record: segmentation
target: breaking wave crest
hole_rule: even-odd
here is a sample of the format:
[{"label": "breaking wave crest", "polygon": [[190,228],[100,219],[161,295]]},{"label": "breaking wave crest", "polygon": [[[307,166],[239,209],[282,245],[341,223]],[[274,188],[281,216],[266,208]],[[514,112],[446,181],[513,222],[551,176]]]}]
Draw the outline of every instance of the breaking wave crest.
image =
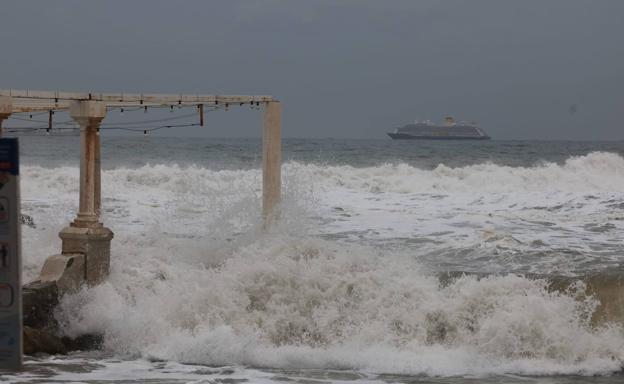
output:
[{"label": "breaking wave crest", "polygon": [[571,192],[624,190],[624,158],[617,154],[604,152],[594,152],[587,155],[569,158],[563,164],[551,163],[544,163],[531,167],[519,167],[503,166],[492,163],[486,163],[454,168],[441,164],[432,170],[425,170],[402,163],[398,164],[386,164],[375,167],[359,168],[351,166],[327,166],[291,164],[285,169],[303,168],[323,182],[354,189],[378,192],[418,193],[463,192],[477,191],[482,192],[501,192],[563,190]]},{"label": "breaking wave crest", "polygon": [[[104,333],[106,350],[120,356],[153,358],[214,365],[240,364],[261,367],[355,369],[375,372],[438,375],[517,373],[522,374],[606,374],[622,370],[624,359],[624,334],[620,325],[613,323],[593,324],[590,319],[598,303],[579,282],[562,291],[550,291],[548,281],[507,274],[486,277],[460,276],[445,284],[419,260],[420,247],[401,247],[391,250],[378,246],[319,239],[312,217],[333,204],[320,196],[340,188],[363,193],[419,193],[476,191],[487,196],[509,191],[605,193],[624,192],[624,158],[610,153],[595,153],[567,160],[564,164],[542,164],[526,169],[485,164],[452,169],[441,165],[430,172],[402,164],[365,168],[289,163],[284,166],[285,198],[282,217],[286,221],[266,234],[259,227],[260,170],[217,171],[195,166],[185,167],[158,165],[103,171],[104,221],[114,232],[111,276],[105,284],[65,297],[56,315],[67,334]],[[77,198],[78,168],[43,168],[31,165],[22,171],[24,213],[33,216],[37,228],[24,228],[26,279],[33,279],[44,258],[59,249],[58,230],[72,218]]]},{"label": "breaking wave crest", "polygon": [[596,328],[589,321],[596,304],[592,298],[576,300],[574,296],[583,294],[583,287],[579,286],[566,293],[548,292],[546,282],[512,275],[481,278],[464,276],[443,287],[435,277],[423,274],[418,263],[409,257],[376,253],[366,248],[337,246],[312,239],[299,239],[277,236],[259,238],[250,244],[239,247],[216,269],[179,261],[182,252],[173,252],[164,260],[143,260],[150,265],[139,268],[116,267],[108,283],[65,299],[59,317],[70,335],[94,332],[106,334],[106,348],[118,354],[214,365],[243,364],[257,367],[355,369],[386,373],[446,375],[498,373],[547,374],[602,374],[621,370],[624,359],[624,339],[621,328],[609,324]]}]

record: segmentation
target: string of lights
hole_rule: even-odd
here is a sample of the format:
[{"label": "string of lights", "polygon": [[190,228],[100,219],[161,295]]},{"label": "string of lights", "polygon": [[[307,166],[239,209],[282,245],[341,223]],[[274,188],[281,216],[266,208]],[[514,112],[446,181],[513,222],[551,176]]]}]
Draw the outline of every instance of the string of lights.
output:
[{"label": "string of lights", "polygon": [[[26,121],[31,122],[44,123],[48,123],[48,121],[34,119],[26,118],[19,117],[11,115],[9,118],[11,120]],[[68,121],[56,122],[54,122],[54,124],[61,125],[72,125],[76,123],[68,119]]]},{"label": "string of lights", "polygon": [[[193,106],[198,108],[201,118],[199,123],[152,125],[154,124],[190,118],[197,115],[197,112],[164,118],[147,120],[111,123],[104,123],[99,127],[98,132],[102,130],[116,130],[141,133],[146,135],[150,132],[165,129],[200,126],[203,125],[203,115],[204,111],[209,112],[221,109],[228,110],[229,103],[220,104],[216,103],[206,109],[201,105]],[[35,123],[49,123],[46,125],[37,126],[11,127],[5,127],[2,132],[9,133],[18,133],[25,136],[32,135],[39,135],[43,131],[47,135],[53,134],[68,135],[79,133],[79,128],[73,120],[57,122],[53,122],[51,118],[54,115],[54,109],[46,112],[34,113],[28,114],[28,118],[20,116],[26,114],[25,112],[13,114],[9,119],[20,121],[25,121]],[[121,115],[125,112],[133,112],[142,110],[147,113],[148,109],[156,109],[169,108],[173,113],[174,105],[165,105],[163,106],[144,106],[131,108],[107,107],[107,111],[113,111],[119,109]],[[46,121],[32,118],[45,114],[50,115],[50,120]],[[192,106],[179,104],[179,109]],[[259,103],[257,106],[252,104],[252,108],[259,107]]]},{"label": "string of lights", "polygon": [[[107,106],[107,111],[111,111],[119,109],[120,113],[136,111],[142,110],[146,113],[150,109],[169,109],[173,112],[176,105],[179,109],[193,107],[199,107],[200,105],[203,107],[211,107],[215,109],[225,108],[226,110],[231,106],[239,105],[240,106],[248,105],[252,107],[252,109],[259,109],[261,101],[239,102],[240,103],[220,102],[219,100],[215,100],[212,104],[205,103],[197,104],[183,104],[181,100],[177,104],[155,105],[146,105],[133,107],[115,106]],[[28,115],[30,119],[36,116],[51,114],[58,111],[65,111],[66,109],[59,109],[51,108],[50,110],[39,112],[17,112],[12,115]],[[262,104],[267,103],[263,101]]]},{"label": "string of lights", "polygon": [[[156,123],[177,120],[191,117],[196,116],[196,112],[191,114],[188,114],[171,117],[159,119],[147,120],[133,121],[129,122],[107,123],[103,123],[102,126],[113,125],[131,125],[152,123]],[[25,121],[39,123],[49,123],[46,121],[41,120],[11,116],[8,119],[20,121]],[[67,120],[69,121],[54,122],[54,125],[74,125],[77,123],[72,120]]]},{"label": "string of lights", "polygon": [[188,114],[182,115],[166,118],[150,120],[134,121],[127,122],[111,123],[103,123],[102,126],[119,125],[129,125],[146,124],[157,123],[182,119],[191,117],[196,116],[196,113],[191,113],[193,114]]},{"label": "string of lights", "polygon": [[[199,123],[190,123],[186,124],[177,124],[156,126],[134,127],[132,128],[115,126],[101,127],[97,131],[108,130],[118,130],[142,133],[146,135],[150,132],[162,129],[190,127],[199,126]],[[43,131],[48,134],[54,132],[54,133],[71,132],[78,133],[79,128],[51,128],[40,126],[38,127],[8,127],[2,130],[6,133],[29,133]]]}]

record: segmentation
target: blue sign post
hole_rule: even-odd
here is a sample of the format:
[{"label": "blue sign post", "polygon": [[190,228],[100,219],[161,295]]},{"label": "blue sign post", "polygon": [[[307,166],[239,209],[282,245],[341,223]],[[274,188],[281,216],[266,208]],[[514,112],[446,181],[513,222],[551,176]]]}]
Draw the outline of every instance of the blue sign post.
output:
[{"label": "blue sign post", "polygon": [[22,362],[22,312],[21,277],[21,249],[20,216],[19,163],[18,138],[1,138],[0,143],[0,369],[20,369]]}]

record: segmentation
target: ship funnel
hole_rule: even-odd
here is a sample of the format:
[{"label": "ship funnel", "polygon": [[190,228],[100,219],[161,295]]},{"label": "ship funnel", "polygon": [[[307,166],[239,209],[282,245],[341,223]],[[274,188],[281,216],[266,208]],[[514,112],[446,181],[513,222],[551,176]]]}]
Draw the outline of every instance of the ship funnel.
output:
[{"label": "ship funnel", "polygon": [[451,126],[455,125],[455,121],[453,117],[449,116],[448,115],[445,119],[445,122],[447,126]]}]

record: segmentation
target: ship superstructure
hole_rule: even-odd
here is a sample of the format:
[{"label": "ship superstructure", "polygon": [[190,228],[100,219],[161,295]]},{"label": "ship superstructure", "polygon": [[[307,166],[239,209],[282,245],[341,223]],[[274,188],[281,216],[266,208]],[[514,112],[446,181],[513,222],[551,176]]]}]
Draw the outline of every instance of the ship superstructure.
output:
[{"label": "ship superstructure", "polygon": [[395,131],[387,134],[393,139],[419,139],[442,140],[487,140],[491,138],[474,122],[470,123],[464,122],[456,123],[452,117],[446,117],[445,121],[445,125],[437,125],[428,120],[420,122],[416,121],[414,124],[408,124],[402,127],[397,128]]}]

